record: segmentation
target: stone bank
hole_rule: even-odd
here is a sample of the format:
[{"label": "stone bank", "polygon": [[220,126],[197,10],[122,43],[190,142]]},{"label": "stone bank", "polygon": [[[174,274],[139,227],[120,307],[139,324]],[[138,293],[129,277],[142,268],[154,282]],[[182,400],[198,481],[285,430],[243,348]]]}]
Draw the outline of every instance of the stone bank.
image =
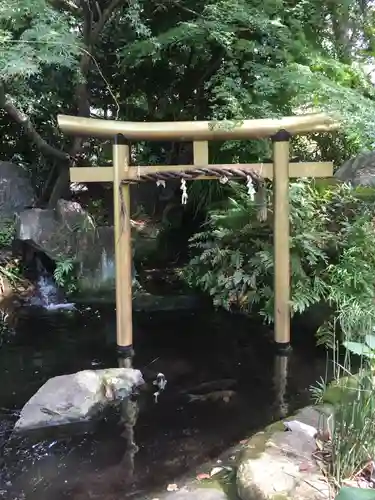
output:
[{"label": "stone bank", "polygon": [[[268,427],[263,431],[255,435],[249,440],[241,454],[237,472],[237,491],[241,500],[326,500],[330,499],[328,483],[321,472],[313,456],[316,446],[315,438],[308,431],[307,427],[293,427],[291,431],[287,431],[283,422],[279,422]],[[317,429],[322,427],[323,415],[317,408],[307,407],[289,419],[294,422],[298,422]]]}]

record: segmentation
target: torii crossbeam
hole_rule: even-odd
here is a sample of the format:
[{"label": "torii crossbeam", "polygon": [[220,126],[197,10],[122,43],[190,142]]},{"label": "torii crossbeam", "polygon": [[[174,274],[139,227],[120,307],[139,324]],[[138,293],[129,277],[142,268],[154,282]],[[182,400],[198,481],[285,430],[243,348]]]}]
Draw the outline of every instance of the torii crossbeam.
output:
[{"label": "torii crossbeam", "polygon": [[[117,342],[119,353],[125,357],[133,355],[132,308],[132,264],[130,209],[130,183],[154,179],[159,175],[172,178],[186,176],[190,173],[192,179],[212,179],[221,176],[261,176],[273,180],[274,199],[274,258],[275,272],[274,277],[275,311],[274,339],[279,352],[287,352],[290,346],[290,263],[289,240],[290,236],[289,219],[289,178],[304,177],[333,177],[333,162],[289,163],[289,145],[292,135],[336,131],[340,125],[336,120],[323,113],[312,114],[274,119],[248,120],[234,126],[231,122],[189,121],[185,122],[129,122],[58,115],[60,130],[71,135],[113,139],[113,167],[82,167],[70,168],[71,182],[112,182],[114,186],[114,222],[115,242]],[[143,140],[194,141],[194,165],[160,166],[130,166],[129,143]],[[207,140],[244,140],[268,138],[273,140],[273,164],[233,164],[217,165],[209,164]]]}]

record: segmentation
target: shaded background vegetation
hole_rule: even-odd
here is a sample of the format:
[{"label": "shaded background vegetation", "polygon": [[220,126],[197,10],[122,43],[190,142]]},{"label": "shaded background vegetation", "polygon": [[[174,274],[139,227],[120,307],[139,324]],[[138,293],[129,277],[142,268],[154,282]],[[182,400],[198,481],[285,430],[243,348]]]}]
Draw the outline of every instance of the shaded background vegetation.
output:
[{"label": "shaded background vegetation", "polygon": [[[274,117],[318,109],[339,112],[345,121],[343,130],[333,137],[316,135],[313,140],[299,139],[294,142],[294,155],[302,158],[334,160],[337,165],[357,151],[371,146],[374,134],[374,91],[370,76],[374,51],[374,10],[371,2],[356,0],[342,2],[310,0],[297,1],[269,0],[213,0],[203,3],[191,0],[172,0],[165,2],[150,0],[11,0],[0,2],[0,109],[0,127],[2,138],[1,159],[14,159],[25,164],[37,189],[39,205],[54,204],[60,196],[68,196],[68,167],[74,162],[81,164],[104,163],[110,159],[111,149],[107,142],[74,140],[61,136],[56,125],[56,114],[62,113],[136,120],[233,119]],[[270,156],[268,141],[237,142],[213,144],[211,150],[212,160],[225,162],[262,160]],[[191,153],[186,145],[150,143],[136,145],[134,161],[139,164],[185,162]],[[210,188],[197,185],[192,188],[200,191],[196,198],[211,197]],[[92,195],[103,196],[102,187],[91,185]]]}]

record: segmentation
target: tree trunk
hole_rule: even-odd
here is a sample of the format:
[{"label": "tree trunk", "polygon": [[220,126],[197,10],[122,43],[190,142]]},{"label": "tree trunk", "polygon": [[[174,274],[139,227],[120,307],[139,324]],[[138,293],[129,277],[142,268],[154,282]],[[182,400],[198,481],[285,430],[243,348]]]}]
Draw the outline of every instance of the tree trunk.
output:
[{"label": "tree trunk", "polygon": [[[97,10],[97,19],[93,20],[93,11],[90,7],[88,2],[82,2],[83,14],[83,32],[84,44],[86,49],[83,53],[80,62],[80,71],[83,81],[77,84],[75,92],[75,96],[77,116],[82,117],[90,117],[90,100],[89,91],[87,85],[87,79],[92,61],[92,52],[106,23],[111,17],[115,10],[122,4],[124,0],[112,0],[104,11]],[[70,197],[70,179],[68,166],[63,166],[60,169],[49,199],[48,206],[54,208],[59,198],[63,198]],[[71,158],[75,158],[82,153],[83,145],[83,139],[75,136],[69,154]]]},{"label": "tree trunk", "polygon": [[69,199],[71,195],[70,186],[70,177],[68,168],[61,168],[60,171],[52,190],[51,194],[48,201],[48,208],[55,208],[58,200],[62,198]]}]

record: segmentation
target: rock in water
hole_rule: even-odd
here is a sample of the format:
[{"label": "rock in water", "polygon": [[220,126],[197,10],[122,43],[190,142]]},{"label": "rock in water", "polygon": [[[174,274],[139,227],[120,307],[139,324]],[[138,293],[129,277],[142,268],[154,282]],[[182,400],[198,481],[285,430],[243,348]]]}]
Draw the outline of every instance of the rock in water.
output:
[{"label": "rock in water", "polygon": [[59,376],[49,379],[25,405],[22,410],[19,419],[14,426],[14,432],[18,433],[47,427],[64,425],[78,422],[87,421],[99,414],[101,410],[117,401],[120,401],[130,396],[135,388],[145,383],[140,371],[128,368],[114,368],[101,370],[87,370],[72,374]]},{"label": "rock in water", "polygon": [[[321,410],[313,407],[306,407],[298,412],[293,419],[286,422],[273,424],[252,437],[246,444],[238,464],[236,481],[238,495],[241,500],[329,500],[331,497],[328,483],[314,457],[317,446],[313,431],[318,428],[326,428],[325,415]],[[289,427],[289,431],[285,432],[285,426]]]}]

